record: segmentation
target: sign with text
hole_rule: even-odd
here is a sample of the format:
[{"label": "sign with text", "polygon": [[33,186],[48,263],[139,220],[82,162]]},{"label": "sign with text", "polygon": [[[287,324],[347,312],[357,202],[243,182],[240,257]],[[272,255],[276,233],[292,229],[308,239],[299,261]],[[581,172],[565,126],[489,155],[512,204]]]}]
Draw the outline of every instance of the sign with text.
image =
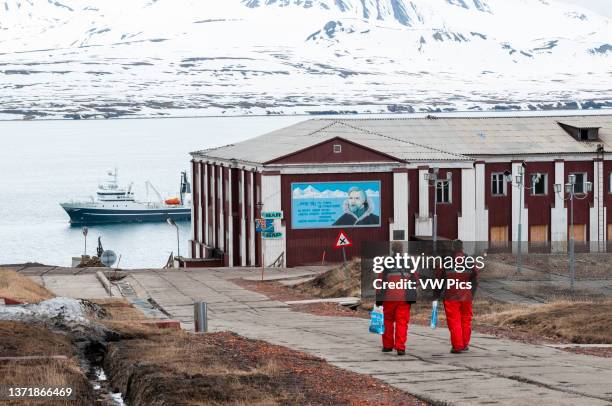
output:
[{"label": "sign with text", "polygon": [[282,232],[277,232],[273,231],[271,232],[265,231],[261,233],[263,239],[279,239],[283,237],[283,236]]},{"label": "sign with text", "polygon": [[265,212],[261,213],[261,217],[265,219],[283,219],[283,212],[281,211],[276,211],[272,212]]},{"label": "sign with text", "polygon": [[293,229],[340,228],[363,227],[380,227],[381,223],[380,201],[381,181],[351,181],[349,182],[326,182],[292,183],[291,188],[292,195],[291,206],[291,225]]}]

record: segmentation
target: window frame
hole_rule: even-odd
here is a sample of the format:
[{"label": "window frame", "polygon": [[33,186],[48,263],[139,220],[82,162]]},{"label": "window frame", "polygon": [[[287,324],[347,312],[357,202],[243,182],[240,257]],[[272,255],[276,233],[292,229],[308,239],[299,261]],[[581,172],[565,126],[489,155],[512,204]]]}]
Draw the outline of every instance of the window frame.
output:
[{"label": "window frame", "polygon": [[[502,197],[507,196],[507,186],[506,177],[504,172],[494,172],[492,173],[491,174],[491,196],[498,197]],[[499,185],[499,180],[494,180],[497,176],[501,177],[502,191],[501,193],[495,193],[494,190],[494,185],[497,184]]]},{"label": "window frame", "polygon": [[[533,172],[535,173],[530,173],[531,187],[530,186],[532,196],[547,196],[548,194],[548,173],[544,172]],[[543,188],[543,193],[540,193],[536,192],[536,186],[534,183],[534,177],[538,175],[541,175],[541,182],[543,182],[544,183]]]},{"label": "window frame", "polygon": [[[437,180],[436,183],[435,191],[436,195],[439,191],[440,193],[440,197],[444,198],[444,193],[446,189],[447,191],[448,196],[447,194],[448,201],[444,201],[436,196],[436,200],[438,204],[452,204],[452,179],[450,180]],[[439,184],[445,185],[443,187],[439,187]]]}]

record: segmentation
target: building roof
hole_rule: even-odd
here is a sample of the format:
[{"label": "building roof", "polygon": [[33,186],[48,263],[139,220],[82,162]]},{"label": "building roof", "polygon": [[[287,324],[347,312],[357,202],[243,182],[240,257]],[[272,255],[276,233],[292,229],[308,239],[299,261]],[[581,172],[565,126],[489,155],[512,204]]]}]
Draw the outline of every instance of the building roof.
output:
[{"label": "building roof", "polygon": [[[506,156],[541,154],[562,154],[593,153],[601,143],[606,151],[612,150],[612,114],[604,115],[494,117],[438,117],[418,118],[332,119],[312,119],[238,143],[218,148],[194,152],[193,156],[203,156],[216,159],[245,161],[255,163],[265,163],[286,155],[311,147],[328,140],[339,137],[407,162],[472,160],[481,156],[499,155]],[[599,127],[599,140],[592,142],[576,140],[560,127],[558,122],[581,128]]]}]

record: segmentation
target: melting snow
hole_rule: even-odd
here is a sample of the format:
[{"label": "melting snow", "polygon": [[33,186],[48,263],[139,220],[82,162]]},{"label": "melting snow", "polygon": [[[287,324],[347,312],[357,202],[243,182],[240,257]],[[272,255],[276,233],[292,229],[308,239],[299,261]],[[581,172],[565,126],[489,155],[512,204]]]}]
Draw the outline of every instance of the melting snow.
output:
[{"label": "melting snow", "polygon": [[62,297],[58,297],[35,304],[31,304],[14,306],[4,306],[0,307],[0,320],[26,321],[43,320],[57,320],[69,323],[82,324],[88,323],[85,313],[85,309],[80,301],[75,299]]}]

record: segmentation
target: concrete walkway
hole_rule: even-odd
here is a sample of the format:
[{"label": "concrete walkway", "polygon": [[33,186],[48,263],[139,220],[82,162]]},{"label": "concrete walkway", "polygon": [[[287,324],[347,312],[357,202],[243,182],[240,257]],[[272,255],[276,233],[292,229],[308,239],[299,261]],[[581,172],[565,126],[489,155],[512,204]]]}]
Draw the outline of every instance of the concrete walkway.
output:
[{"label": "concrete walkway", "polygon": [[407,356],[400,358],[393,354],[380,353],[380,337],[368,333],[368,321],[357,318],[317,316],[293,311],[284,303],[271,300],[263,295],[246,290],[230,282],[231,278],[258,275],[259,270],[210,269],[206,270],[174,271],[149,270],[145,272],[133,272],[127,279],[139,296],[149,295],[174,317],[181,320],[187,329],[193,329],[193,302],[203,300],[209,304],[209,325],[212,331],[230,330],[250,338],[264,340],[319,356],[340,367],[359,373],[369,374],[405,391],[440,404],[463,405],[612,405],[612,359],[573,354],[544,346],[526,344],[475,333],[470,353],[455,355],[449,353],[449,338],[447,329],[432,330],[426,327],[410,325]]}]

